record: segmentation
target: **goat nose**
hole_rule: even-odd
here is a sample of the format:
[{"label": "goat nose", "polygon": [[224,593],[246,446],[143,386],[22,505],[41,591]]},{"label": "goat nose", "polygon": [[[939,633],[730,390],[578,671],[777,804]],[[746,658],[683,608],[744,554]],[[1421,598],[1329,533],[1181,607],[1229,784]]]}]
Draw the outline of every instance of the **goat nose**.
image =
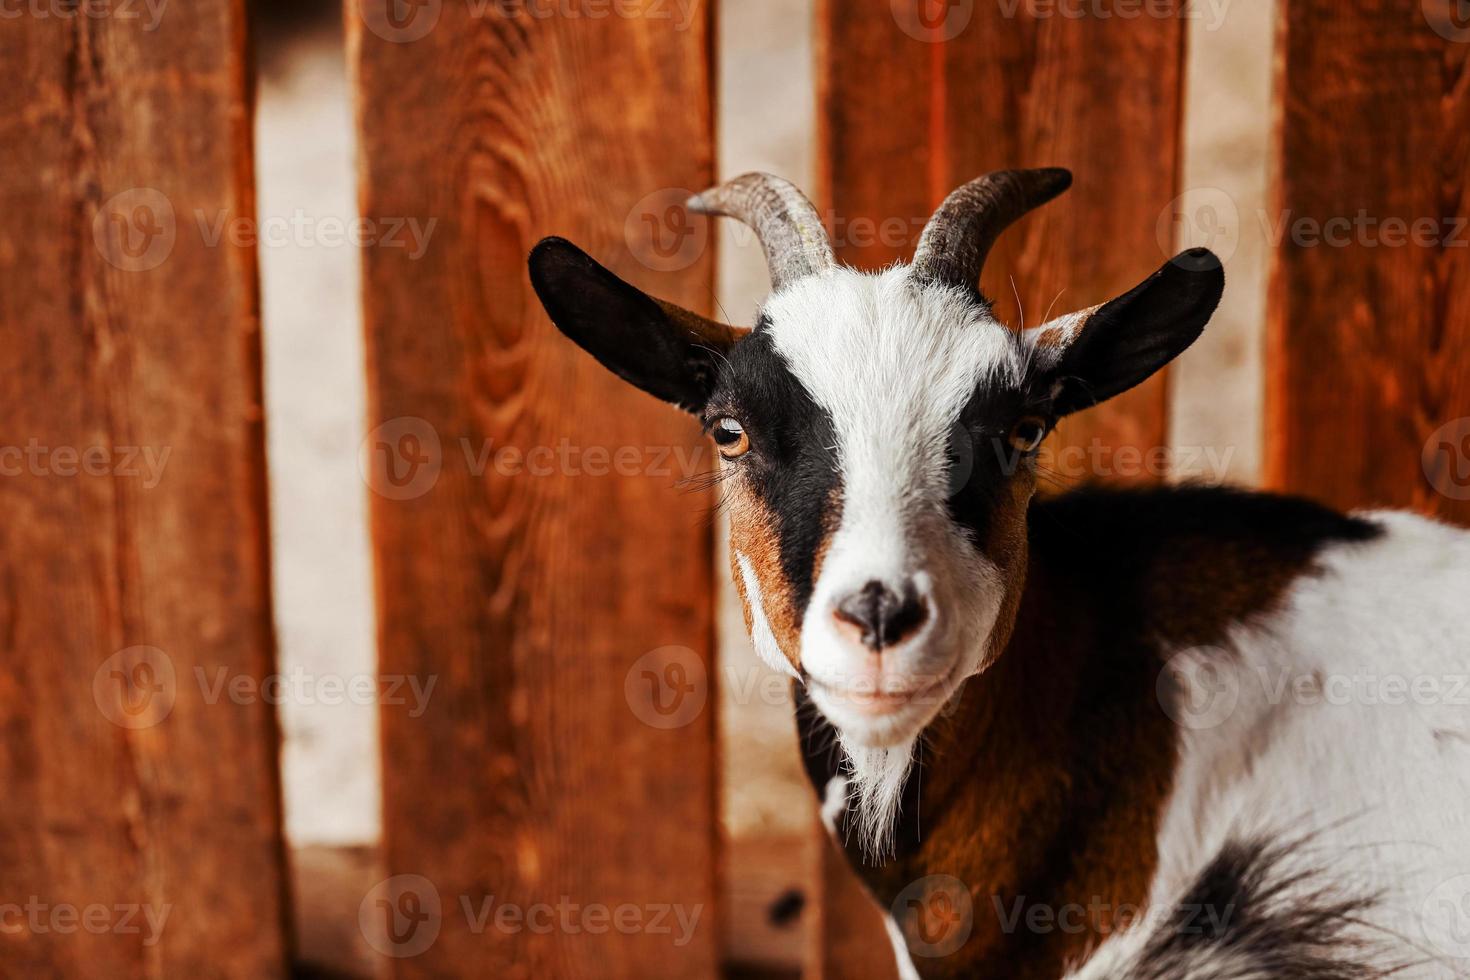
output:
[{"label": "goat nose", "polygon": [[839,625],[854,627],[859,631],[862,644],[874,652],[896,645],[915,634],[929,617],[928,606],[910,583],[906,583],[902,595],[877,580],[869,582],[860,590],[839,601],[832,612]]}]

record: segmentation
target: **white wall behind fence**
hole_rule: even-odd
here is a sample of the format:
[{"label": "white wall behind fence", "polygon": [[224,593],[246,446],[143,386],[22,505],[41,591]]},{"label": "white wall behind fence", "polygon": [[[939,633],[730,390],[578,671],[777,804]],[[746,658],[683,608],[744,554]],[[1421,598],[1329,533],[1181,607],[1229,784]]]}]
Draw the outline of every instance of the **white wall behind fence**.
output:
[{"label": "white wall behind fence", "polygon": [[293,846],[376,843],[381,831],[376,705],[357,696],[336,694],[337,686],[360,685],[376,673],[366,488],[357,465],[366,414],[358,250],[336,232],[357,217],[352,114],[343,50],[336,31],[311,31],[272,56],[261,79],[257,121],[258,209],[263,230],[280,234],[260,246],[275,605],[279,643],[279,668],[292,692],[279,707],[284,738],[283,777],[287,831]]}]

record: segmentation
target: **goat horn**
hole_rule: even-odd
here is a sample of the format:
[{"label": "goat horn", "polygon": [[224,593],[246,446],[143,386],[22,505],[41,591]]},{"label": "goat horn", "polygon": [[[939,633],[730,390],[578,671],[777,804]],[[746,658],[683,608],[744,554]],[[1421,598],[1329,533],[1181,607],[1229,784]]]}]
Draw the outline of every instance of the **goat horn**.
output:
[{"label": "goat horn", "polygon": [[731,217],[752,228],[761,242],[767,258],[773,289],[778,290],[790,282],[824,272],[836,266],[836,261],[831,242],[815,208],[796,186],[782,178],[762,173],[750,173],[694,196],[687,203],[687,209],[696,213]]},{"label": "goat horn", "polygon": [[919,243],[911,269],[911,276],[920,281],[976,289],[986,259],[997,238],[1010,225],[1027,213],[1054,198],[1070,187],[1073,175],[1065,168],[997,171],[975,179],[951,193],[927,224]]}]

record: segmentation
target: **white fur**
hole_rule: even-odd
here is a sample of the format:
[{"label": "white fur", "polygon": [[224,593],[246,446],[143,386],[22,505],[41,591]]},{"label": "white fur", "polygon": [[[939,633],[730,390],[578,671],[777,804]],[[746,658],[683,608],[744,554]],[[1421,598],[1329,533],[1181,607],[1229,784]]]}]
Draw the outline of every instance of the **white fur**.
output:
[{"label": "white fur", "polygon": [[793,666],[791,661],[781,649],[767,618],[762,591],[752,563],[746,555],[737,551],[736,558],[741,574],[747,603],[751,616],[751,634],[753,646],[761,660],[774,670],[800,680],[800,674]]},{"label": "white fur", "polygon": [[[795,283],[770,298],[765,307],[774,346],[814,401],[831,415],[836,431],[834,456],[841,468],[842,511],[803,619],[800,662],[813,680],[812,700],[838,730],[850,756],[860,838],[874,854],[886,848],[916,738],[965,679],[977,671],[1002,601],[1001,575],[949,515],[950,475],[948,444],[965,405],[981,385],[1020,386],[1027,367],[1026,347],[960,290],[912,284],[902,266],[873,276],[844,268]],[[876,579],[899,593],[911,582],[928,601],[932,616],[916,636],[874,658],[840,633],[831,613],[838,601]],[[877,717],[857,706],[864,693],[921,690],[929,693],[890,715]]]},{"label": "white fur", "polygon": [[914,963],[901,928],[891,914],[885,914],[883,918],[886,930],[894,949],[896,963],[900,980],[922,980]]},{"label": "white fur", "polygon": [[[1183,661],[1228,665],[1208,678],[1213,689],[1196,694],[1224,698],[1213,710],[1205,699],[1194,702],[1200,713],[1183,713],[1181,760],[1162,825],[1159,867],[1149,899],[1156,908],[1170,907],[1226,840],[1312,837],[1301,856],[1353,894],[1385,893],[1383,903],[1365,913],[1364,937],[1397,943],[1394,961],[1429,960],[1393,975],[1410,980],[1470,975],[1470,878],[1460,888],[1454,881],[1470,871],[1470,534],[1419,517],[1382,512],[1368,516],[1386,527],[1385,537],[1363,544],[1333,546],[1322,557],[1323,574],[1301,578],[1277,613],[1255,626],[1234,629],[1225,651],[1184,652]],[[1126,966],[1140,949],[1145,930],[1136,928],[1107,942],[1078,974],[1077,980],[1128,978]],[[1220,958],[1183,978],[1253,977]],[[1404,678],[1410,691],[1400,699],[1394,676]],[[1446,937],[1464,938],[1458,950]]]},{"label": "white fur", "polygon": [[853,808],[856,834],[865,854],[878,860],[892,853],[894,845],[894,831],[901,807],[903,791],[908,774],[913,764],[918,739],[911,739],[900,745],[889,747],[869,747],[853,743],[838,729],[838,736],[846,757],[847,770],[853,789]]},{"label": "white fur", "polygon": [[836,840],[838,832],[837,823],[847,804],[846,779],[841,776],[833,776],[826,785],[820,807],[820,818],[828,833]]}]

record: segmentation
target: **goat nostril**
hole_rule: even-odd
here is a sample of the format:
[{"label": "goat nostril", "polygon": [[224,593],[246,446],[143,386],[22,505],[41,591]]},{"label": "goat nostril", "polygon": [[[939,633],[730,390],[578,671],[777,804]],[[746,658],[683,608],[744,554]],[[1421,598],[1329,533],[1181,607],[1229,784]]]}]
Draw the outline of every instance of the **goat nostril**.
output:
[{"label": "goat nostril", "polygon": [[880,582],[872,580],[860,590],[839,602],[832,613],[839,622],[858,628],[863,645],[876,652],[899,643],[916,633],[928,619],[929,611],[927,605],[918,595],[912,584],[906,584],[902,596]]}]

